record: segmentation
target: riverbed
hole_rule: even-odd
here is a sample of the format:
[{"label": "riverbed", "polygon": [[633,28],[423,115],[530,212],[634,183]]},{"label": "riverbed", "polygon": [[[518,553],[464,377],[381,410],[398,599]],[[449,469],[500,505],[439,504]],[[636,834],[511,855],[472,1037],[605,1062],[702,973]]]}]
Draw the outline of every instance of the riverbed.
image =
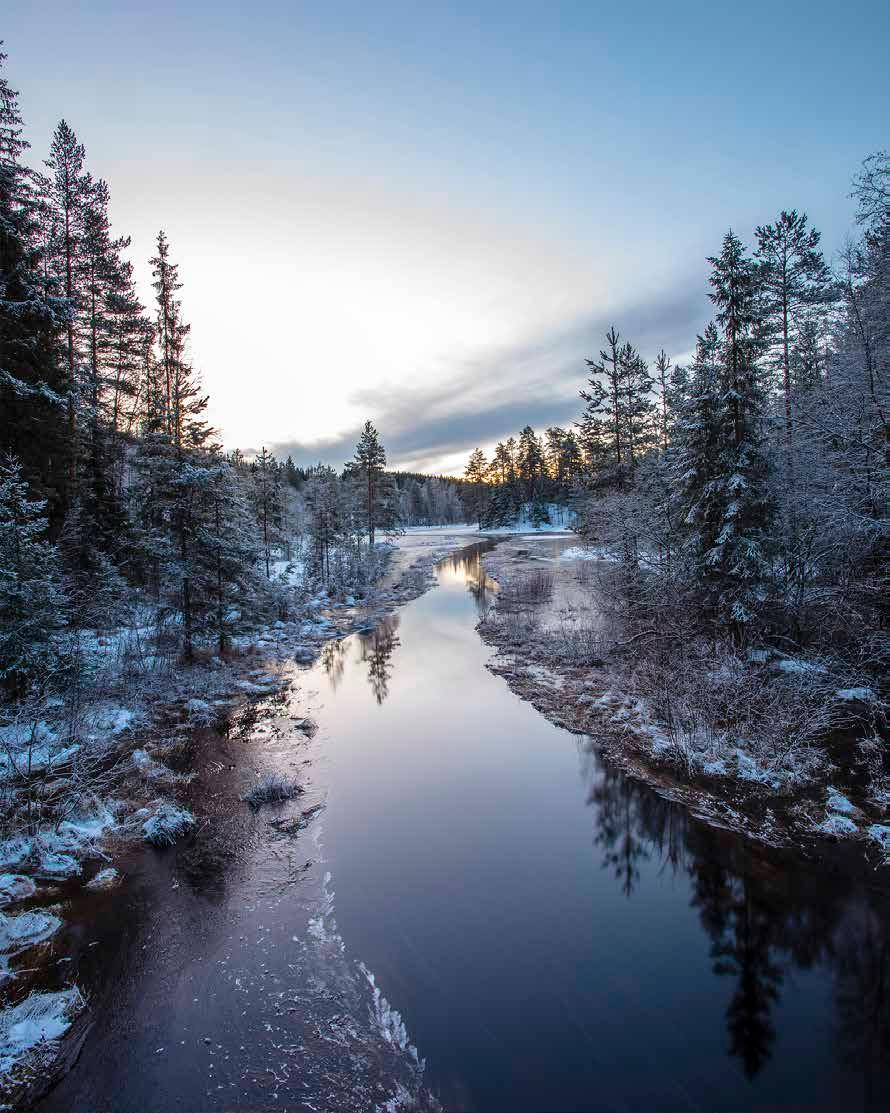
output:
[{"label": "riverbed", "polygon": [[[203,736],[192,802],[201,819],[196,836],[167,853],[139,850],[123,863],[123,888],[79,899],[56,949],[76,963],[93,1022],[77,1064],[39,1108],[48,1111],[396,1109],[431,1093],[450,1111],[877,1110],[890,1106],[890,920],[886,892],[707,826],[602,760],[595,737],[576,736],[549,723],[486,667],[492,656],[474,628],[496,589],[479,562],[485,541],[439,563],[436,588],[361,633],[331,643],[313,667],[286,666],[278,694],[258,701],[223,732]],[[258,774],[275,770],[299,780],[306,789],[296,800],[252,812],[239,798]],[[551,539],[548,556],[572,541]]]}]

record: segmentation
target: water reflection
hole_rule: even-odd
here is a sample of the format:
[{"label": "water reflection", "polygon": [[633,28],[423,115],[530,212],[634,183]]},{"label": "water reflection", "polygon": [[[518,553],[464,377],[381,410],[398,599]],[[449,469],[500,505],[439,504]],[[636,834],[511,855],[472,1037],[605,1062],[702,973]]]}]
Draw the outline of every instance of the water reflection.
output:
[{"label": "water reflection", "polygon": [[487,575],[482,563],[482,554],[494,548],[494,541],[484,541],[464,549],[442,560],[438,566],[439,576],[465,582],[468,590],[474,599],[480,616],[486,614],[498,589],[497,583]]},{"label": "water reflection", "polygon": [[579,746],[588,803],[595,807],[594,844],[602,853],[602,867],[611,871],[626,899],[632,898],[640,881],[640,864],[653,858],[690,882],[691,902],[708,939],[712,972],[734,983],[725,1016],[728,1054],[740,1061],[748,1078],[755,1078],[769,1062],[776,1039],[775,1019],[787,977],[821,964],[830,970],[834,986],[836,1047],[841,1062],[862,1072],[864,1110],[888,1109],[890,1097],[890,901],[885,890],[867,888],[846,877],[805,871],[787,855],[761,849],[691,819],[685,810],[605,765],[589,738]]},{"label": "water reflection", "polygon": [[377,704],[382,705],[389,693],[389,683],[393,670],[392,658],[394,650],[400,643],[396,632],[399,625],[399,616],[394,614],[382,619],[371,633],[359,633],[358,638],[361,661],[367,664],[369,682]]},{"label": "water reflection", "polygon": [[343,638],[326,643],[321,653],[321,664],[327,676],[333,690],[336,691],[342,681],[348,650],[348,639]]}]

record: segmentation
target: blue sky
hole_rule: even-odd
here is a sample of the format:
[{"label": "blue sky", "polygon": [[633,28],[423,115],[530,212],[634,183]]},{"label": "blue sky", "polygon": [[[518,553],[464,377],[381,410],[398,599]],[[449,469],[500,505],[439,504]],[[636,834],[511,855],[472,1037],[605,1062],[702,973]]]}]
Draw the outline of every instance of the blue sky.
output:
[{"label": "blue sky", "polygon": [[687,354],[708,316],[706,261],[729,225],[745,236],[785,206],[808,211],[830,255],[841,246],[851,224],[850,179],[864,155],[888,143],[890,7],[882,4],[520,3],[31,3],[6,0],[0,29],[9,57],[8,78],[20,90],[35,162],[44,157],[54,125],[63,114],[86,145],[91,165],[111,185],[115,225],[133,238],[132,256],[144,281],[153,237],[163,225],[181,264],[194,355],[211,395],[211,415],[230,447],[269,445],[341,464],[364,417],[376,420],[394,463],[453,470],[477,443],[488,446],[522,425],[572,421],[587,356],[596,355],[600,334],[612,321],[646,353]]}]

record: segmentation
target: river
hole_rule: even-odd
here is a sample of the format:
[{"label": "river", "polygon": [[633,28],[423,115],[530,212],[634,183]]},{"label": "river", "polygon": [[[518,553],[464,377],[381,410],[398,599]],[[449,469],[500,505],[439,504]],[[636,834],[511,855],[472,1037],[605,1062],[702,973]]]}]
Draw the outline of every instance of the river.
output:
[{"label": "river", "polygon": [[[418,1081],[412,1046],[426,1059],[425,1083],[450,1111],[634,1111],[875,1110],[890,1108],[890,915],[885,891],[710,828],[600,760],[595,738],[577,737],[550,724],[485,667],[490,654],[474,627],[494,588],[480,568],[482,545],[463,550],[437,566],[438,586],[368,632],[331,643],[316,666],[290,669],[282,694],[259,705],[223,735],[206,737],[193,798],[206,820],[194,841],[166,854],[139,850],[125,863],[126,885],[112,895],[91,894],[75,907],[62,945],[74,957],[96,1019],[77,1064],[39,1108],[50,1111],[378,1108]],[[309,783],[298,803],[252,814],[237,798],[256,770],[291,769]],[[294,723],[308,713],[320,729],[308,739]]]}]

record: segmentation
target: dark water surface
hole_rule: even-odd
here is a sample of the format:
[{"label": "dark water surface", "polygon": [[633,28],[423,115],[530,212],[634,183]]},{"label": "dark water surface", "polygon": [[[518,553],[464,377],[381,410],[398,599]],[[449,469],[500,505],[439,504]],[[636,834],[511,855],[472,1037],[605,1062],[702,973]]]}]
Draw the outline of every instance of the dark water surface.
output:
[{"label": "dark water surface", "polygon": [[[141,913],[120,912],[114,926],[80,925],[81,933],[108,939],[107,976],[87,971],[103,1013],[77,1066],[44,1106],[48,1110],[309,1108],[319,1074],[310,1064],[339,1016],[367,1017],[367,983],[356,972],[358,959],[370,970],[427,1063],[426,1080],[448,1109],[481,1111],[594,1111],[889,1110],[890,926],[886,893],[836,873],[827,874],[689,819],[684,811],[602,763],[594,739],[578,738],[551,725],[484,667],[490,654],[473,627],[488,593],[476,546],[442,563],[437,587],[370,633],[330,644],[321,662],[298,679],[321,729],[311,746],[294,740],[290,717],[307,708],[278,708],[277,730],[226,744],[236,767],[247,750],[261,767],[308,767],[313,787],[302,803],[325,802],[324,810],[296,840],[269,841],[268,819],[219,816],[219,859],[212,886],[199,869],[190,884],[181,858],[148,856],[131,870],[130,901]],[[335,1051],[330,1070],[348,1074],[356,1042],[373,1059],[373,1035],[357,1032]],[[345,1092],[318,1107],[350,1110],[377,1098]],[[379,1076],[405,1069],[380,1053]]]}]

